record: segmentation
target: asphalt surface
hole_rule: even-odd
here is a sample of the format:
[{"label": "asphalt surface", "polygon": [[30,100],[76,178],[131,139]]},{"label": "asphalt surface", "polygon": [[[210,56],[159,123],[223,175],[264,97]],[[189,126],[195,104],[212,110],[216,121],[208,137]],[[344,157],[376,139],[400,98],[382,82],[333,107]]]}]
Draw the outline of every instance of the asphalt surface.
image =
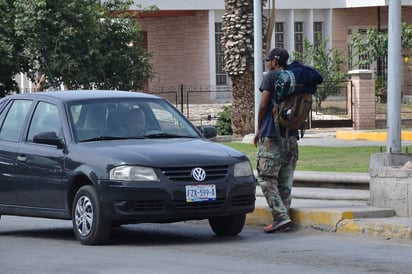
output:
[{"label": "asphalt surface", "polygon": [[[295,229],[315,229],[321,231],[350,234],[365,237],[370,237],[382,239],[412,240],[412,217],[398,217],[392,208],[377,208],[369,205],[369,190],[355,189],[346,189],[311,187],[293,187],[292,194],[291,217]],[[370,138],[362,134],[364,140],[353,140],[350,136],[347,140],[336,138],[338,130],[330,129],[328,130],[311,130],[306,132],[304,138],[299,140],[299,145],[307,145],[337,147],[344,146],[382,146],[382,152],[386,151],[386,141],[376,140],[373,133]],[[246,223],[250,225],[263,226],[273,221],[265,199],[259,187],[256,188],[256,207],[253,213],[248,214]],[[313,173],[295,172],[295,177],[303,177],[308,178],[312,176],[325,181],[331,180],[346,181],[354,183],[368,180],[368,173],[311,172]],[[401,141],[402,147],[412,145],[412,138]],[[244,141],[248,141],[249,137],[245,137]],[[348,136],[346,131],[344,136]]]}]

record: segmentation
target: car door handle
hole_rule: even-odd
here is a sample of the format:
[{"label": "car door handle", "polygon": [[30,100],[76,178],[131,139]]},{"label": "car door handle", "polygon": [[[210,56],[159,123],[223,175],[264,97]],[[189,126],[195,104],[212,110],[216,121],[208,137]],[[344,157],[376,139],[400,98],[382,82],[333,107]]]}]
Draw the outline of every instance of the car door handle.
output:
[{"label": "car door handle", "polygon": [[27,158],[25,155],[20,155],[18,156],[17,157],[17,161],[24,162],[28,159]]}]

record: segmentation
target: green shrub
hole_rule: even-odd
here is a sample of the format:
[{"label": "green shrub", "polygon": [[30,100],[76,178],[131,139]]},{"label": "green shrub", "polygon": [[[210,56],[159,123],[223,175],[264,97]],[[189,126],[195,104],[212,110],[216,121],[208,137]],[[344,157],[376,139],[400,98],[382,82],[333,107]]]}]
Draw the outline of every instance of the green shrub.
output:
[{"label": "green shrub", "polygon": [[232,106],[223,106],[223,111],[218,113],[217,124],[216,123],[217,129],[217,134],[220,135],[232,135],[233,132],[231,126],[231,118]]}]

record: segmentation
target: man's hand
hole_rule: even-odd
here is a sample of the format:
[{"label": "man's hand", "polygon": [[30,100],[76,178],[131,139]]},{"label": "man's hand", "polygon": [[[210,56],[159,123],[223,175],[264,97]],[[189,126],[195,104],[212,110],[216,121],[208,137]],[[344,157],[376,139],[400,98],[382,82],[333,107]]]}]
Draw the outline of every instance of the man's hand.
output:
[{"label": "man's hand", "polygon": [[259,137],[259,133],[258,130],[255,134],[253,141],[253,142],[256,148],[258,145]]}]

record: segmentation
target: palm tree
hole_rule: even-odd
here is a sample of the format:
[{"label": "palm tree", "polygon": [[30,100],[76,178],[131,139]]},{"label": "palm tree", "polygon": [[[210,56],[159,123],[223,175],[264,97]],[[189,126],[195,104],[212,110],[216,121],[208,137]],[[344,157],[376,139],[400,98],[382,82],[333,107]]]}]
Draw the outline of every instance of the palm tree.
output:
[{"label": "palm tree", "polygon": [[253,56],[253,46],[254,42],[253,29],[253,0],[225,0],[225,13],[222,19],[222,28],[223,34],[221,42],[224,48],[225,68],[232,81],[232,111],[231,120],[233,136],[242,136],[254,132],[254,89]]},{"label": "palm tree", "polygon": [[[222,19],[222,28],[223,34],[221,42],[224,48],[225,70],[231,78],[232,84],[232,104],[231,125],[234,136],[242,136],[254,132],[254,57],[254,37],[253,6],[253,0],[225,0],[225,13]],[[273,8],[270,13],[269,28],[265,37],[256,37],[263,40],[265,45],[269,45],[274,19],[274,4],[275,0],[271,0]],[[262,0],[262,7],[266,4],[267,0]]]}]

